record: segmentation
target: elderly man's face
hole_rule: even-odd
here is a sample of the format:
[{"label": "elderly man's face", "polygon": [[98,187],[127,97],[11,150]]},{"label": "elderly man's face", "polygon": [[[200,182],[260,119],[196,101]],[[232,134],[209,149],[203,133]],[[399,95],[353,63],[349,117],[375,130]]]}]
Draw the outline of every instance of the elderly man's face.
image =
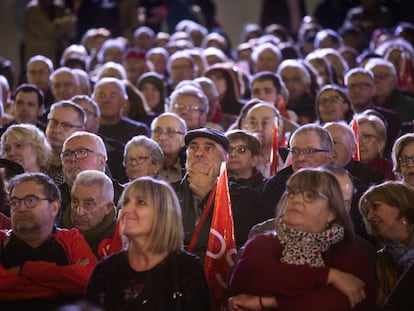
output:
[{"label": "elderly man's face", "polygon": [[151,138],[159,144],[165,155],[177,155],[181,149],[185,146],[184,139],[185,131],[180,121],[176,117],[172,116],[161,116],[153,123],[152,128],[152,133]]},{"label": "elderly man's face", "polygon": [[203,109],[202,104],[199,99],[194,96],[190,95],[183,94],[183,95],[178,96],[173,104],[173,112],[175,113],[185,120],[188,130],[197,129],[204,125],[206,119],[207,113],[201,109]]},{"label": "elderly man's face", "polygon": [[334,143],[333,158],[333,162],[338,165],[343,167],[348,164],[351,160],[354,153],[356,149],[356,145],[353,139],[353,137],[348,134],[341,126],[337,125],[330,125],[326,127],[326,128],[332,136]]},{"label": "elderly man's face", "polygon": [[79,89],[77,83],[77,79],[73,73],[63,71],[56,74],[52,79],[51,84],[51,88],[53,96],[55,101],[68,100],[78,93]]},{"label": "elderly man's face", "polygon": [[98,86],[94,93],[94,100],[98,103],[100,110],[101,114],[101,118],[108,119],[116,119],[120,118],[122,112],[125,107],[126,100],[123,96],[122,91],[116,83],[105,83]]},{"label": "elderly man's face", "polygon": [[213,169],[213,174],[218,176],[220,168],[221,162],[225,161],[227,156],[225,150],[221,145],[214,141],[208,138],[202,137],[196,137],[189,142],[187,150],[187,160],[186,167],[188,171],[194,170],[204,174],[208,174]]},{"label": "elderly man's face", "polygon": [[48,89],[49,85],[49,80],[51,72],[50,72],[49,68],[45,62],[38,60],[40,61],[34,61],[29,64],[27,68],[27,75],[26,73],[28,83],[36,85],[36,86],[44,91]]},{"label": "elderly man's face", "polygon": [[[78,136],[79,137],[74,137],[67,141],[63,147],[62,154],[67,153],[69,154],[67,158],[62,156],[62,165],[64,177],[66,182],[70,185],[72,185],[78,174],[83,171],[88,170],[95,170],[104,171],[105,165],[105,160],[104,155],[97,153],[97,146],[90,138],[86,137]],[[89,150],[86,152],[87,156],[82,159],[76,156],[76,153],[69,153],[84,149]]]},{"label": "elderly man's face", "polygon": [[[315,168],[327,164],[331,162],[331,153],[326,151],[318,151],[323,150],[320,140],[319,136],[314,132],[310,131],[295,136],[291,142],[291,149],[297,148],[301,152],[298,154],[292,153],[292,167],[294,172],[302,168]],[[302,152],[307,149],[315,149],[319,150],[313,153],[304,154],[306,153]]]},{"label": "elderly man's face", "polygon": [[79,185],[75,184],[72,189],[71,194],[71,209],[70,214],[71,220],[75,227],[81,231],[91,230],[101,223],[106,215],[110,213],[114,208],[113,202],[105,202],[102,189],[97,183],[90,186]]}]

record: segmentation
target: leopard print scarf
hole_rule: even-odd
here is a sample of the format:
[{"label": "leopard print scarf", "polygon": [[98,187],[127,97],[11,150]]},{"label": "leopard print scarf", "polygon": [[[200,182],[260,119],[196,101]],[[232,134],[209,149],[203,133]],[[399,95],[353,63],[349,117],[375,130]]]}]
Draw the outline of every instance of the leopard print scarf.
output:
[{"label": "leopard print scarf", "polygon": [[321,233],[309,233],[293,229],[284,224],[281,219],[276,222],[276,228],[277,236],[283,247],[281,258],[281,262],[297,265],[307,265],[313,267],[324,267],[325,265],[321,254],[326,251],[330,246],[343,240],[344,234],[344,228],[335,223],[332,227]]}]

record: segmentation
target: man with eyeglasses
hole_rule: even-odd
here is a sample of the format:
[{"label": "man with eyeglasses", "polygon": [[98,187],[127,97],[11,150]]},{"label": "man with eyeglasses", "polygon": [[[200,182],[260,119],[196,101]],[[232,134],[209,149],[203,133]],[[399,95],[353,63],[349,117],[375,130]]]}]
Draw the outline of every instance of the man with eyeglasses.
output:
[{"label": "man with eyeglasses", "polygon": [[[95,134],[83,131],[77,131],[65,140],[60,156],[62,164],[65,182],[59,186],[62,196],[62,216],[61,223],[64,227],[68,227],[68,218],[70,214],[70,208],[71,200],[70,193],[75,180],[79,173],[86,170],[95,170],[105,172],[106,170],[107,152],[102,138]],[[112,179],[114,194],[114,203],[117,204],[124,188],[116,181]]]},{"label": "man with eyeglasses", "polygon": [[397,112],[402,122],[411,122],[414,118],[414,99],[412,94],[405,92],[397,87],[398,79],[396,68],[393,63],[385,59],[379,58],[373,58],[368,60],[364,67],[367,70],[373,73],[377,91],[375,97],[375,103],[380,106]]},{"label": "man with eyeglasses", "polygon": [[184,80],[193,80],[196,76],[196,72],[198,69],[195,61],[188,51],[180,50],[173,53],[169,58],[167,65],[167,71],[170,78],[169,84],[172,91],[176,87],[178,83]]},{"label": "man with eyeglasses", "polygon": [[170,110],[178,115],[185,120],[186,124],[188,130],[198,129],[204,126],[206,122],[209,109],[208,99],[207,98],[201,89],[191,85],[185,85],[173,91],[170,97]]},{"label": "man with eyeglasses", "polygon": [[[108,166],[112,176],[112,178],[116,179],[120,184],[127,182],[128,179],[125,173],[123,165],[122,166],[123,156],[124,144],[117,140],[100,135],[104,142],[107,151],[108,159],[106,164]],[[72,101],[80,106],[85,110],[86,116],[86,121],[84,130],[91,133],[98,135],[99,130],[100,110],[98,105],[90,96],[86,95],[76,95],[70,100]]]},{"label": "man with eyeglasses", "polygon": [[53,104],[51,107],[47,118],[48,120],[45,134],[52,148],[52,156],[51,165],[47,174],[52,177],[52,178],[58,186],[63,183],[63,177],[62,166],[60,158],[60,153],[61,153],[64,141],[73,133],[84,129],[85,121],[86,120],[85,111],[78,105],[70,101],[61,101]]},{"label": "man with eyeglasses", "polygon": [[47,110],[54,103],[54,99],[51,91],[50,84],[50,76],[54,69],[52,61],[48,58],[42,55],[35,55],[28,60],[26,67],[26,79],[29,84],[33,84],[43,91],[44,95],[44,106]]},{"label": "man with eyeglasses", "polygon": [[292,135],[289,142],[289,154],[287,161],[291,161],[291,165],[284,168],[268,179],[256,203],[258,211],[262,214],[261,216],[267,219],[274,217],[276,207],[285,190],[288,178],[295,172],[303,168],[315,168],[332,162],[333,158],[333,141],[329,132],[320,126],[315,124],[306,124],[298,128]]},{"label": "man with eyeglasses", "polygon": [[180,117],[173,113],[165,112],[154,119],[151,124],[151,138],[159,144],[164,154],[164,163],[162,168],[158,174],[158,177],[169,182],[174,182],[181,179],[184,175],[185,169],[185,161],[186,161],[184,137],[187,131],[186,122]]},{"label": "man with eyeglasses", "polygon": [[[249,110],[246,116],[246,130],[250,133],[258,138],[261,144],[257,167],[261,172],[263,176],[267,178],[271,177],[271,168],[272,162],[271,155],[273,151],[273,127],[277,122],[278,138],[278,143],[284,140],[283,121],[278,110],[274,106],[269,103],[263,102],[259,102]],[[279,151],[278,160],[279,158],[278,169],[279,171],[284,165],[287,155],[286,149],[282,147],[278,149]]]},{"label": "man with eyeglasses", "polygon": [[387,143],[385,149],[388,153],[392,148],[392,146],[399,134],[401,125],[401,120],[398,114],[394,111],[381,106],[376,105],[375,101],[375,97],[377,93],[374,76],[371,71],[363,68],[353,68],[346,73],[344,80],[347,90],[348,95],[355,113],[361,113],[369,110],[373,110],[380,114],[387,124]]},{"label": "man with eyeglasses", "polygon": [[28,309],[39,310],[53,310],[62,305],[81,298],[90,276],[97,262],[96,258],[81,234],[75,229],[70,230],[60,229],[55,226],[55,219],[58,214],[61,203],[59,190],[51,178],[41,173],[24,173],[13,178],[9,181],[8,190],[9,190],[12,228],[8,231],[0,231],[0,242],[2,246],[0,261],[0,306],[1,310],[24,310]]},{"label": "man with eyeglasses", "polygon": [[[193,252],[202,258],[206,255],[207,244],[214,207],[214,198],[216,182],[220,172],[221,163],[227,159],[230,146],[230,142],[222,132],[211,128],[202,128],[186,132],[185,141],[187,148],[186,175],[179,181],[172,183],[172,187],[175,189],[181,205],[185,236],[184,241],[185,247],[188,247],[193,237],[202,215],[205,210],[209,211],[206,217],[205,223],[202,223],[198,239]],[[236,242],[237,246],[240,247],[245,243],[250,228],[256,223],[265,220],[257,217],[257,212],[254,205],[258,193],[249,188],[230,181],[229,185],[230,199],[232,204],[232,208]]]},{"label": "man with eyeglasses", "polygon": [[249,187],[257,192],[260,192],[264,185],[266,179],[261,172],[257,169],[258,159],[260,152],[260,141],[254,136],[243,130],[235,130],[225,133],[230,142],[229,154],[227,160],[228,179],[243,186]]}]

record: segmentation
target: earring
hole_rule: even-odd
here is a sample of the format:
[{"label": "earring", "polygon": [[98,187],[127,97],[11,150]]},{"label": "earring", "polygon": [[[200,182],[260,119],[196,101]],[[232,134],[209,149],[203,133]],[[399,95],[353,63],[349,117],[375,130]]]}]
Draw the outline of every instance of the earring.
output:
[{"label": "earring", "polygon": [[406,219],[402,219],[401,221],[403,225],[407,225],[407,220]]}]

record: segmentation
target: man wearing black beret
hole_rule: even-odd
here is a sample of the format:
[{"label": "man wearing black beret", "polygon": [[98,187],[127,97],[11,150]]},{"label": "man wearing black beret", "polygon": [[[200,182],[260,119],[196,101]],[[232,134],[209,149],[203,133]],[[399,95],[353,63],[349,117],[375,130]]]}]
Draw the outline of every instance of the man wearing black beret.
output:
[{"label": "man wearing black beret", "polygon": [[[185,233],[185,238],[184,242],[186,249],[191,241],[201,216],[210,203],[214,205],[214,187],[220,172],[221,163],[227,159],[230,144],[223,132],[210,128],[199,128],[188,132],[185,137],[185,142],[187,149],[186,174],[183,179],[172,184],[179,198],[181,207]],[[236,242],[237,246],[241,247],[247,239],[248,232],[253,225],[259,221],[257,212],[255,206],[255,202],[257,195],[255,191],[231,182],[229,186],[232,208]],[[207,246],[208,236],[210,231],[210,227],[214,206],[213,206],[208,214],[205,222],[202,226],[193,252],[202,258],[204,258]]]}]

